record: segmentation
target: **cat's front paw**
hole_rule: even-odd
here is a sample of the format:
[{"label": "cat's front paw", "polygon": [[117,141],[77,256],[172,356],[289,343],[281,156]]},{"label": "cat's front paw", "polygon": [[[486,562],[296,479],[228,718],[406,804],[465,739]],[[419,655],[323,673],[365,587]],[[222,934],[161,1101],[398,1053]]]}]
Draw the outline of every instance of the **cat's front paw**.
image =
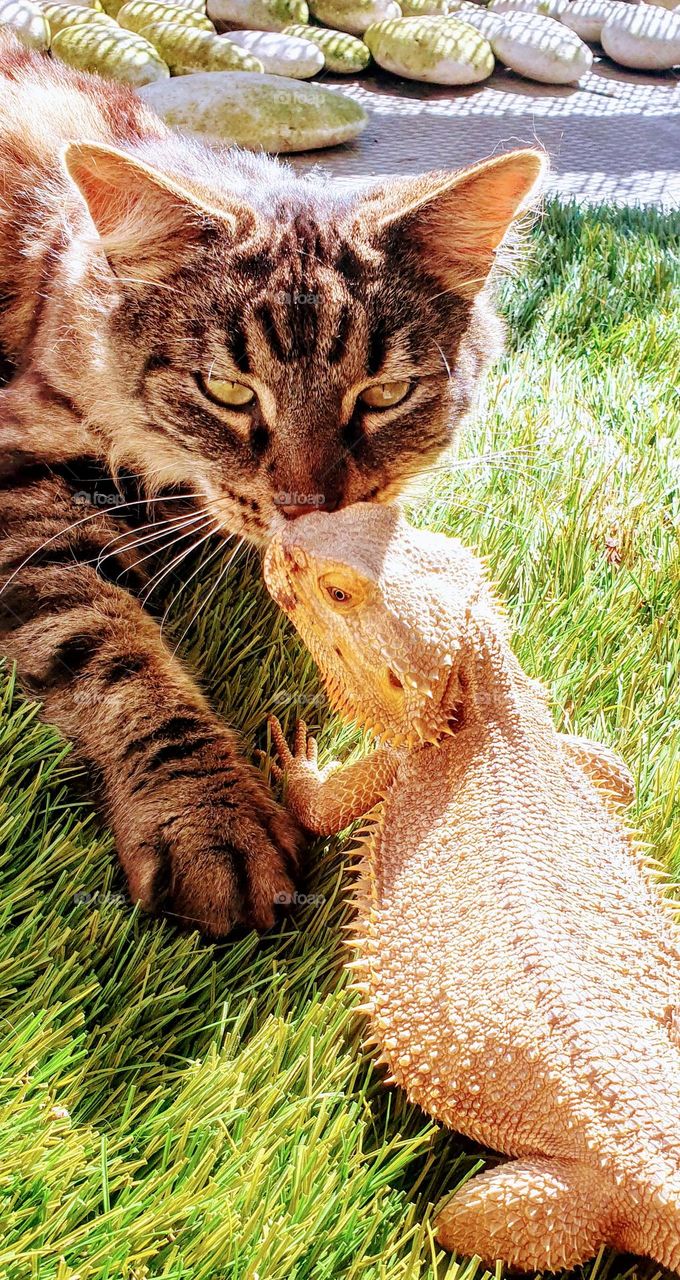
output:
[{"label": "cat's front paw", "polygon": [[133,901],[140,901],[145,909],[166,914],[180,925],[197,928],[210,937],[224,937],[238,924],[264,930],[274,925],[279,905],[293,900],[301,832],[293,816],[277,804],[255,770],[235,755],[230,743],[223,749],[213,747],[198,776],[152,786],[139,792],[126,813],[119,813],[115,823],[118,849]]}]

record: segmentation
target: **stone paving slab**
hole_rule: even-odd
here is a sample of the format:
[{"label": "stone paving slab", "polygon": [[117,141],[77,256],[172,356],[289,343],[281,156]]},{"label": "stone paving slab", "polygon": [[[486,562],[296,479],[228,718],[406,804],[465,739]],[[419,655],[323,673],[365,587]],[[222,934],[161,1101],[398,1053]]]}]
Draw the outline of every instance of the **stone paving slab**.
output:
[{"label": "stone paving slab", "polygon": [[426,85],[397,78],[379,71],[371,76],[326,79],[364,105],[372,116],[365,133],[351,145],[289,158],[299,172],[321,165],[345,184],[391,174],[417,173],[434,167],[456,168],[517,145],[539,142],[550,152],[553,168],[550,188],[561,195],[572,195],[592,203],[657,204],[672,208],[680,207],[680,80],[674,72],[655,75],[625,71],[603,57],[596,59],[592,71],[575,87],[542,86],[500,69],[482,85],[456,88]]}]

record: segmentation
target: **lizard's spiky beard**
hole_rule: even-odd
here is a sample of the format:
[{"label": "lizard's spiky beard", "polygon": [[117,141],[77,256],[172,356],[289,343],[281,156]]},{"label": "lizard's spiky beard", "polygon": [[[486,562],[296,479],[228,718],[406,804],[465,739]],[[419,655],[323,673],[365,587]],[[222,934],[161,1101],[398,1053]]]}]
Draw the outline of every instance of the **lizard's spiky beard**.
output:
[{"label": "lizard's spiky beard", "polygon": [[460,718],[456,710],[447,713],[445,694],[451,679],[457,687],[457,679],[450,669],[444,668],[425,679],[401,668],[393,658],[383,653],[384,668],[402,685],[402,695],[392,707],[371,681],[368,670],[353,670],[336,655],[333,649],[316,643],[313,630],[306,627],[304,621],[296,616],[295,620],[302,638],[317,662],[330,703],[334,710],[385,743],[411,748],[421,743],[435,745],[454,733],[459,726]]},{"label": "lizard's spiky beard", "polygon": [[292,621],[319,668],[330,703],[334,710],[383,741],[398,746],[436,745],[457,731],[461,724],[459,679],[453,659],[447,655],[434,665],[413,672],[414,637],[404,649],[373,634],[369,638],[363,632],[361,662],[339,619],[326,617],[327,629],[320,628],[316,577],[308,575],[304,550],[277,536],[268,547],[264,562],[265,579],[271,595]]}]

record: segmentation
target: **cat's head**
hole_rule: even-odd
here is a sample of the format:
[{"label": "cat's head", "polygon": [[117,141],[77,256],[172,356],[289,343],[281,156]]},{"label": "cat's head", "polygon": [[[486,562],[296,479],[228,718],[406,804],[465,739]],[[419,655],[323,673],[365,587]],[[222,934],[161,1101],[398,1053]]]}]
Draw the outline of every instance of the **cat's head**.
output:
[{"label": "cat's head", "polygon": [[439,172],[395,181],[346,197],[314,179],[299,179],[273,161],[164,141],[125,154],[96,144],[71,145],[65,163],[90,212],[83,238],[88,261],[81,271],[93,297],[106,300],[95,308],[102,426],[109,431],[114,461],[136,465],[154,483],[190,485],[205,495],[222,527],[262,543],[297,514],[313,508],[329,510],[360,501],[389,501],[450,444],[484,367],[499,347],[499,328],[485,287],[510,225],[533,197],[546,161],[537,150],[516,151],[455,174]]}]

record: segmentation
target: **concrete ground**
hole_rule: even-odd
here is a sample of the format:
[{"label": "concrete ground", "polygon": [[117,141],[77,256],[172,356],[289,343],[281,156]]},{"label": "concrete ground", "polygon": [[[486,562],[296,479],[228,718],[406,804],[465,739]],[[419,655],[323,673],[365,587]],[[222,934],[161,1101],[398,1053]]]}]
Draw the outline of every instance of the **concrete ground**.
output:
[{"label": "concrete ground", "polygon": [[455,168],[518,145],[540,142],[547,148],[553,163],[552,190],[592,202],[607,201],[624,204],[655,204],[680,208],[680,80],[675,73],[651,74],[629,72],[600,57],[591,72],[575,87],[542,86],[500,69],[483,85],[458,88],[425,85],[381,73],[355,78],[334,78],[334,84],[363,104],[371,114],[366,132],[352,145],[289,158],[296,169],[303,171],[318,165],[345,181],[354,182],[388,174],[415,173],[438,167]]}]

